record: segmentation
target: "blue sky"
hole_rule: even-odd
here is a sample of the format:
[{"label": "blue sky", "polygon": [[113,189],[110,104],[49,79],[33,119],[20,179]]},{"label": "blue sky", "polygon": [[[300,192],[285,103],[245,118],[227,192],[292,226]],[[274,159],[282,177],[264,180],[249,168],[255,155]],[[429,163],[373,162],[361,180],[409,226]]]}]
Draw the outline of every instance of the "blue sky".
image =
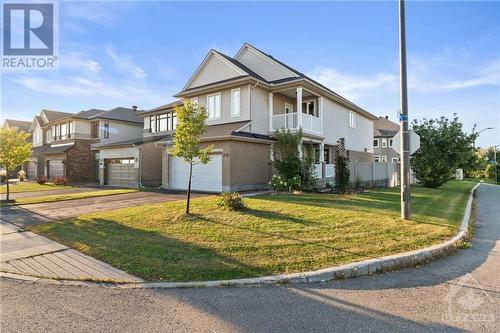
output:
[{"label": "blue sky", "polygon": [[[172,95],[179,91],[212,47],[233,57],[244,42],[248,42],[323,83],[376,115],[389,115],[394,121],[399,104],[398,89],[398,57],[397,2],[380,2],[148,2],[59,2],[60,68],[56,71],[16,73],[1,73],[2,118],[30,119],[43,108],[74,112],[86,109],[136,105],[145,109],[172,101]],[[468,131],[476,122],[479,129],[492,126],[497,129],[483,132],[477,142],[479,146],[500,144],[500,2],[407,2],[407,35],[410,118],[450,116],[456,111]]]}]

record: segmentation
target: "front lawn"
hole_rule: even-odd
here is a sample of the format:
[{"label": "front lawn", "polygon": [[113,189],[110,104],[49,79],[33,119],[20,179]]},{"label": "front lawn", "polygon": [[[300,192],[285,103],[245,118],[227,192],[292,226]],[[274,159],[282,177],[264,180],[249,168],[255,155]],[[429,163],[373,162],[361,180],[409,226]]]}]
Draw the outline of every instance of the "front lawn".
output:
[{"label": "front lawn", "polygon": [[[36,183],[32,182],[14,182],[9,184],[10,189],[10,193],[14,193],[27,192],[35,191],[54,190],[59,189],[70,188],[73,187],[69,185],[63,186],[65,185],[55,185],[51,183],[41,184]],[[6,194],[7,189],[5,183],[0,186],[0,194]]]},{"label": "front lawn", "polygon": [[33,197],[16,199],[15,202],[11,203],[13,205],[22,205],[53,202],[80,199],[97,197],[114,195],[130,193],[139,191],[134,189],[112,189],[110,190],[106,190],[94,191],[75,193],[71,193],[52,195],[40,197]]},{"label": "front lawn", "polygon": [[439,189],[429,189],[417,186],[412,187],[413,220],[408,222],[399,218],[399,188],[387,189],[342,197],[331,194],[310,194],[245,198],[248,209],[241,212],[230,212],[218,208],[216,197],[199,198],[192,201],[193,219],[178,218],[185,207],[183,201],[141,206],[80,216],[66,221],[38,225],[32,230],[147,280],[186,281],[239,278],[312,270],[420,248],[443,241],[454,234],[461,220],[470,191],[474,184],[470,182],[450,182]]}]

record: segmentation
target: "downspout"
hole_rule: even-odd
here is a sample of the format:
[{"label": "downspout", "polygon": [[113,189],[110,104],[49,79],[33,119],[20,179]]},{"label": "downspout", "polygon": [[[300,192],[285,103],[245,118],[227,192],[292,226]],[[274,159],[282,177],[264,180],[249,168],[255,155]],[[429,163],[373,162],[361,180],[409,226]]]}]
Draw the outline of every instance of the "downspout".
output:
[{"label": "downspout", "polygon": [[250,132],[252,131],[252,127],[251,129],[252,123],[251,125],[252,117],[252,109],[251,105],[252,93],[252,89],[256,88],[259,84],[259,81],[256,81],[255,85],[251,86],[250,84],[249,93],[249,110],[250,128]]}]

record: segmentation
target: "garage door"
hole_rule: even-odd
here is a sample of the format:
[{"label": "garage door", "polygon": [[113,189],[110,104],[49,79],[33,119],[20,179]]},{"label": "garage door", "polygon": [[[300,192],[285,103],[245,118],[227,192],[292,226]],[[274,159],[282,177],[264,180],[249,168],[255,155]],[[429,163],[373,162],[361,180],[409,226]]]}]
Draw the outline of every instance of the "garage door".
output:
[{"label": "garage door", "polygon": [[64,165],[62,160],[50,160],[49,163],[49,178],[56,177],[63,177],[64,175]]},{"label": "garage door", "polygon": [[34,179],[32,178],[36,178],[37,175],[36,174],[37,166],[35,162],[29,162],[27,166],[27,178]]},{"label": "garage door", "polygon": [[126,158],[124,159],[115,159],[105,160],[106,164],[106,184],[108,185],[124,187],[137,187],[137,182],[135,181],[134,158]]},{"label": "garage door", "polygon": [[[222,155],[217,154],[212,156],[211,161],[205,165],[196,162],[193,166],[192,185],[192,190],[214,192],[222,192]],[[170,170],[171,168],[171,187],[175,189],[187,189],[189,174],[189,166],[182,158],[171,157]]]}]

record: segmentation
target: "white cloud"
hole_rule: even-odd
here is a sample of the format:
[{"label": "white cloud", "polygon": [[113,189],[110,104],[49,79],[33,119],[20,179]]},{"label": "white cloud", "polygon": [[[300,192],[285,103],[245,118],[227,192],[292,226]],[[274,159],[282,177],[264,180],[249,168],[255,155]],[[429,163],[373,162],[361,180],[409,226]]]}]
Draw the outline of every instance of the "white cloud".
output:
[{"label": "white cloud", "polygon": [[134,76],[135,78],[139,79],[143,79],[146,77],[146,73],[144,69],[137,65],[133,62],[131,56],[127,55],[118,55],[115,50],[111,47],[107,47],[106,52],[113,61],[115,66],[120,70],[130,74]]},{"label": "white cloud", "polygon": [[81,53],[77,52],[64,53],[60,58],[61,60],[60,67],[61,69],[80,70],[90,72],[95,74],[101,71],[102,67],[97,61],[86,56]]}]

